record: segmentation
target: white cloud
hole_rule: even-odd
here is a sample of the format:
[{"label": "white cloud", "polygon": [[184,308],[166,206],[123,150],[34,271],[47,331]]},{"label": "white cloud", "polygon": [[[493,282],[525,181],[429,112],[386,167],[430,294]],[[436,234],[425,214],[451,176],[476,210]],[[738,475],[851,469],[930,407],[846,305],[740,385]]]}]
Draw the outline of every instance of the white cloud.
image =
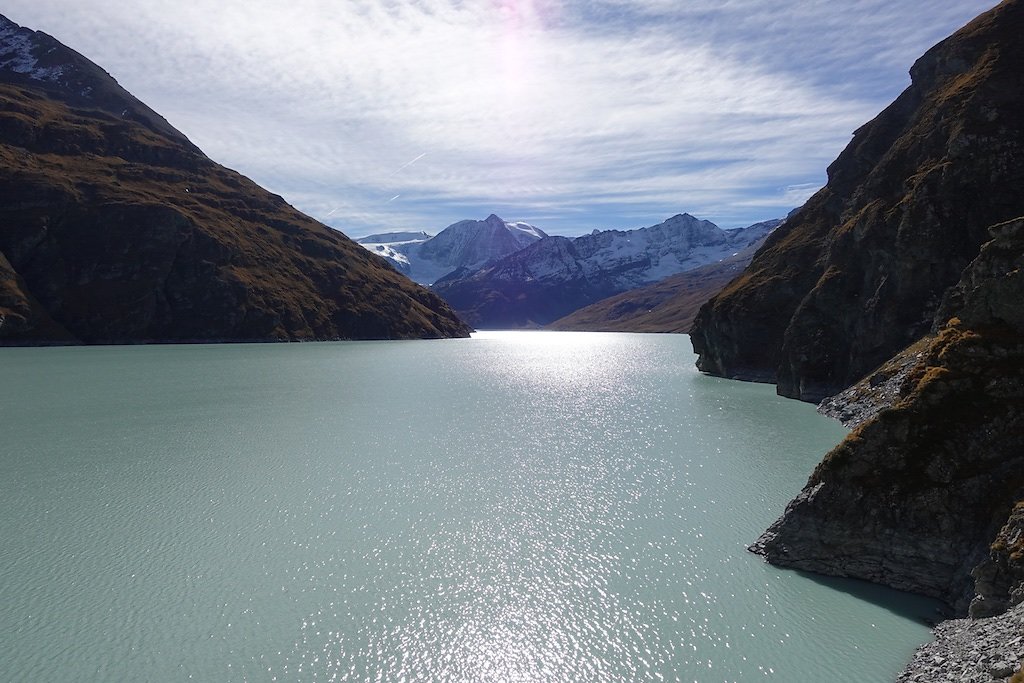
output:
[{"label": "white cloud", "polygon": [[845,145],[851,131],[873,115],[906,83],[905,70],[924,48],[991,3],[860,3],[845,5],[816,0],[769,5],[751,0],[676,3],[662,0],[603,0],[581,4],[544,0],[372,0],[206,1],[171,4],[157,0],[119,1],[8,0],[11,19],[47,31],[108,69],[130,90],[159,111],[215,159],[246,173],[304,210],[354,233],[393,227],[436,230],[452,221],[502,208],[508,218],[551,216],[547,229],[615,227],[628,217],[647,214],[649,224],[682,210],[734,226],[777,215],[803,196],[797,186],[821,184],[825,167]]}]

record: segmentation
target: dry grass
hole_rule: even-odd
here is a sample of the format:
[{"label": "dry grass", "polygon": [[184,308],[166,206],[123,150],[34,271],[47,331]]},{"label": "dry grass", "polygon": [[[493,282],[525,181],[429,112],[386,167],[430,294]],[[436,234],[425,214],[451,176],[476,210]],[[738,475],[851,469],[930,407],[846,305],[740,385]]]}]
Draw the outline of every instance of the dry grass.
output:
[{"label": "dry grass", "polygon": [[[230,292],[250,322],[208,332],[212,337],[286,339],[441,336],[467,332],[444,303],[341,234],[313,220],[243,176],[213,162],[187,146],[132,121],[117,120],[103,112],[77,109],[23,87],[0,83],[0,211],[6,228],[0,235],[0,251],[12,255],[11,246],[46,239],[56,244],[47,254],[62,261],[73,251],[76,270],[126,270],[151,263],[155,279],[115,282],[63,292],[60,321],[83,341],[99,341],[83,319],[107,308],[116,317],[122,302],[152,295],[165,286],[166,268],[177,266],[175,250],[193,250],[189,256],[207,264],[208,291]],[[39,269],[25,280],[33,291],[50,291],[54,286]],[[174,334],[174,324],[149,332],[161,337]],[[56,259],[49,267],[55,274],[72,266]],[[123,249],[126,267],[111,263]],[[116,325],[102,333],[117,336]]]},{"label": "dry grass", "polygon": [[717,263],[669,277],[652,285],[613,296],[581,309],[549,325],[549,329],[564,330],[675,333],[688,333],[699,308],[739,274],[748,260]]}]

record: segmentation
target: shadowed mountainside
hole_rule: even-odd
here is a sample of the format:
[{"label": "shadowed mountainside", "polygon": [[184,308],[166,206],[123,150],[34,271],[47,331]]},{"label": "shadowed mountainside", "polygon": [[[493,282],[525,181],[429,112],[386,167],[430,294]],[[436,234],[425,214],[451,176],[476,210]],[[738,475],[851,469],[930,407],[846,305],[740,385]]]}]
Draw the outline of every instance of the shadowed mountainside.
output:
[{"label": "shadowed mountainside", "polygon": [[970,604],[972,616],[994,615],[1024,599],[1024,568],[1020,512],[1024,495],[1024,218],[992,227],[992,238],[945,297],[935,318],[935,331],[887,363],[899,379],[892,392],[878,397],[873,376],[855,386],[852,392],[875,396],[877,411],[824,458],[798,497],[752,548],[776,564],[836,575],[863,578],[942,599],[962,613]]},{"label": "shadowed mountainside", "polygon": [[1024,117],[1024,0],[1006,0],[927,52],[912,68],[913,85],[876,119],[861,129],[829,171],[829,183],[763,245],[746,271],[700,310],[692,334],[702,370],[729,376],[778,382],[781,394],[811,401],[854,385],[822,406],[857,427],[827,455],[781,517],[750,547],[776,565],[864,579],[939,598],[957,611],[979,617],[999,614],[1024,600],[1021,505],[1024,501],[1024,273]]},{"label": "shadowed mountainside", "polygon": [[548,325],[546,329],[572,331],[638,332],[651,333],[688,333],[700,307],[740,273],[751,260],[754,250],[749,249],[715,263],[671,276],[651,285],[612,296],[580,309]]},{"label": "shadowed mountainside", "polygon": [[1024,85],[1020,70],[1024,60],[1024,10],[1019,2],[1004,2],[927,52],[911,69],[912,85],[875,119],[857,131],[851,143],[828,169],[829,183],[767,240],[746,271],[699,311],[692,334],[701,369],[712,374],[756,381],[775,381],[781,395],[815,401],[839,391],[927,332],[944,290],[957,282],[962,270],[978,253],[989,226],[1024,214],[1024,117],[1020,116]]},{"label": "shadowed mountainside", "polygon": [[210,160],[161,117],[129,94],[99,67],[46,34],[23,29],[0,16],[0,344],[91,343],[128,343],[152,341],[243,341],[466,336],[469,330],[442,300],[402,276],[338,232],[318,223],[241,175]]}]

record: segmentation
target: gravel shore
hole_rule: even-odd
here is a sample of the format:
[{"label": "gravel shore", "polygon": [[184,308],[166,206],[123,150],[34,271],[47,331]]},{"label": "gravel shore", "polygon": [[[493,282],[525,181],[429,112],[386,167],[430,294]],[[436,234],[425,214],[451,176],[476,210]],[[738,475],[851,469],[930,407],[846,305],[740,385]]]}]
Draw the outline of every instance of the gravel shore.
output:
[{"label": "gravel shore", "polygon": [[1000,615],[981,619],[956,619],[943,622],[935,628],[935,640],[919,648],[908,666],[898,678],[896,683],[981,683],[1008,682],[1019,672],[1024,661],[1024,602]]}]

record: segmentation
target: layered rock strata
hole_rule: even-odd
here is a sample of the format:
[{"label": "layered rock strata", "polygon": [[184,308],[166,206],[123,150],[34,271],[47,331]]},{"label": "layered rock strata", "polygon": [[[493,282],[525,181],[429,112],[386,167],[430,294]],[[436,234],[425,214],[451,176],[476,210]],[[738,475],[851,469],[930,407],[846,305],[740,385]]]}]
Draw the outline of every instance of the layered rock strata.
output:
[{"label": "layered rock strata", "polygon": [[984,616],[998,613],[1024,596],[1024,512],[1020,503],[1024,498],[1024,218],[992,227],[992,238],[939,305],[933,334],[904,352],[910,367],[889,406],[864,422],[826,456],[780,519],[751,547],[774,564],[835,575],[856,577],[939,598],[961,613]]}]

